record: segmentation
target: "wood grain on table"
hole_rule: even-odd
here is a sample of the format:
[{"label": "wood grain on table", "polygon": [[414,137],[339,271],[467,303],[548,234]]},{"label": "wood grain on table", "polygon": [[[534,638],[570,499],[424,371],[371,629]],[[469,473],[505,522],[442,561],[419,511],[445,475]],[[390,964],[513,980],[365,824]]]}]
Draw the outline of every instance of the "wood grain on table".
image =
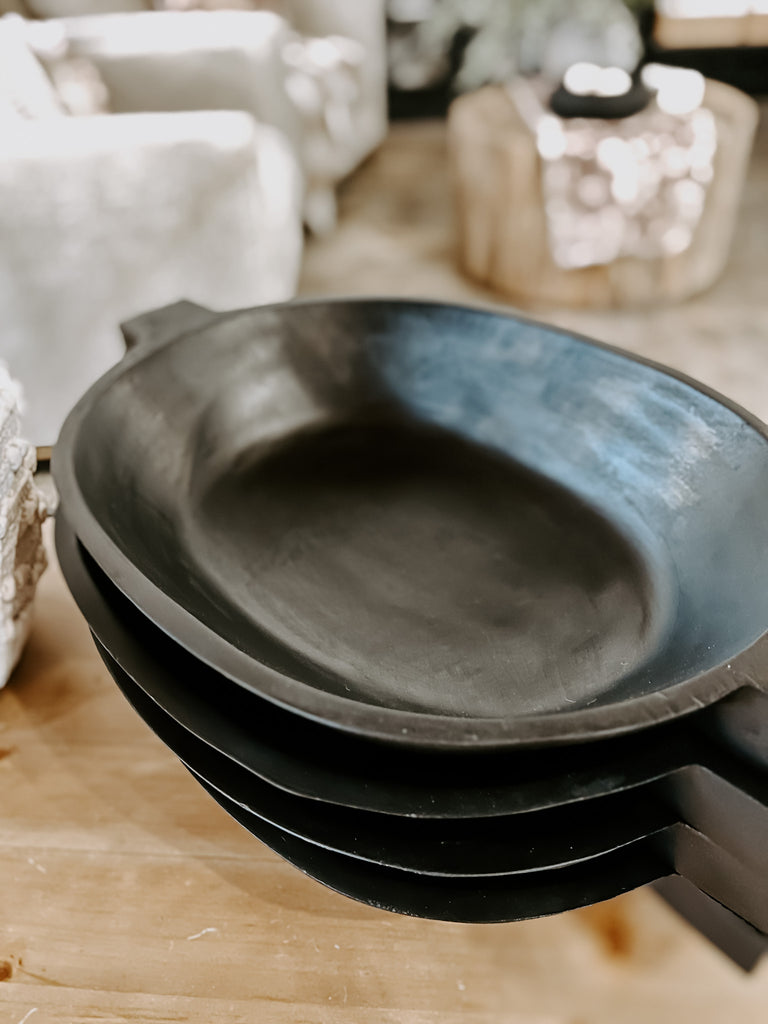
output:
[{"label": "wood grain on table", "polygon": [[[308,879],[253,839],[222,812],[130,709],[104,670],[53,559],[40,588],[34,632],[18,671],[0,696],[0,1024],[81,1024],[85,1022],[317,1024],[649,1024],[764,1024],[768,1019],[768,961],[746,976],[646,889],[586,910],[516,925],[468,926],[407,919],[361,906]],[[345,188],[339,232],[308,246],[303,291],[423,295],[487,303],[494,298],[464,281],[454,268],[443,126],[412,125],[396,130],[378,155]],[[556,314],[556,319],[698,373],[765,416],[768,411],[768,316],[765,298],[766,211],[758,200],[768,169],[763,138],[749,186],[734,259],[719,288],[693,302],[648,314]]]}]

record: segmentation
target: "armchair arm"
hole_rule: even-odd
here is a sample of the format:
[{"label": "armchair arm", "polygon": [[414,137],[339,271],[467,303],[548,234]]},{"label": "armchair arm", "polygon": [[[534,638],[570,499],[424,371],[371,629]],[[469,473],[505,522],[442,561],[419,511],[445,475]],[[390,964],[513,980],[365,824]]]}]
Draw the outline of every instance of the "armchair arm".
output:
[{"label": "armchair arm", "polygon": [[23,123],[6,134],[0,169],[0,316],[3,323],[0,353],[23,383],[28,398],[30,430],[38,443],[51,443],[65,414],[83,389],[122,354],[117,324],[138,312],[186,297],[212,307],[234,308],[291,297],[297,280],[302,242],[300,218],[301,178],[290,148],[278,133],[238,111],[93,117]]}]

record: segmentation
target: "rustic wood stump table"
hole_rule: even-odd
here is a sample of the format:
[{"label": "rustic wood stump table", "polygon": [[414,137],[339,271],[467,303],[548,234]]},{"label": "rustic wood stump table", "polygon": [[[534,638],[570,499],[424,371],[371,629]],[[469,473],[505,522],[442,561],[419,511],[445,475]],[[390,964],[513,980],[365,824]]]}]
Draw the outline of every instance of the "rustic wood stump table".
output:
[{"label": "rustic wood stump table", "polygon": [[535,137],[506,88],[488,87],[455,100],[449,114],[450,153],[455,176],[460,266],[470,277],[517,301],[554,303],[563,306],[596,308],[649,305],[681,300],[708,288],[717,280],[727,262],[757,117],[755,102],[727,84],[709,81],[702,105],[713,113],[718,138],[713,177],[691,245],[681,253],[653,258],[624,257],[602,264],[568,269],[555,263],[548,238],[540,158]]}]

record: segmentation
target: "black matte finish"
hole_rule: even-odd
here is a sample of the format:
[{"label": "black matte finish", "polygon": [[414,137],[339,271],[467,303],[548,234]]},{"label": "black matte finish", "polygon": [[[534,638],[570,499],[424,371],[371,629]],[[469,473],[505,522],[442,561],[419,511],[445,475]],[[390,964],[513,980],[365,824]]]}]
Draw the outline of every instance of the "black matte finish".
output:
[{"label": "black matte finish", "polygon": [[488,879],[437,878],[379,867],[319,848],[271,827],[206,784],[198,775],[198,781],[222,807],[248,831],[308,875],[340,893],[373,906],[406,915],[449,921],[484,923],[522,920],[563,912],[614,897],[639,886],[669,876],[672,870],[692,878],[694,884],[721,904],[740,908],[735,912],[755,928],[768,932],[768,902],[761,877],[742,868],[733,858],[695,830],[679,824],[596,859],[570,867],[521,875],[499,876]]},{"label": "black matte finish", "polygon": [[[759,734],[758,722],[768,720],[768,700],[761,692],[748,690],[680,722],[662,725],[636,735],[557,749],[506,754],[480,753],[474,755],[408,751],[341,734],[283,711],[224,680],[198,662],[153,625],[119,594],[83,551],[62,515],[56,517],[56,549],[64,576],[93,631],[125,673],[185,729],[261,779],[295,795],[367,811],[427,818],[470,818],[516,814],[574,803],[626,790],[667,775],[680,767],[700,763],[716,766],[721,773],[733,775],[738,766],[724,753],[719,737],[727,723],[727,744],[763,766],[768,762],[768,743]],[[746,709],[755,734],[747,752],[740,745],[742,708]]]},{"label": "black matte finish", "polygon": [[98,640],[94,642],[116,684],[137,713],[190,770],[203,778],[210,787],[266,822],[321,847],[379,865],[435,876],[484,877],[568,866],[600,856],[676,823],[677,813],[659,790],[648,787],[559,807],[509,816],[453,820],[397,817],[331,805],[297,797],[263,781],[185,730],[129,678]]},{"label": "black matte finish", "polygon": [[[674,731],[662,726],[640,737],[655,747],[674,749],[674,757],[645,776],[632,763],[633,754],[647,771],[655,765],[623,741],[621,755],[612,754],[624,767],[615,771],[616,790],[610,789],[610,758],[579,765],[584,780],[591,769],[599,783],[564,794],[564,784],[540,758],[461,758],[462,782],[445,769],[451,759],[434,755],[422,761],[425,772],[406,764],[406,776],[423,775],[422,786],[435,786],[428,762],[438,757],[438,771],[475,794],[475,819],[459,821],[430,816],[422,819],[391,817],[371,810],[330,807],[284,792],[279,770],[290,758],[276,759],[277,787],[217,751],[205,726],[205,694],[199,694],[198,738],[155,704],[157,667],[151,660],[156,644],[141,642],[159,632],[135,612],[128,620],[136,632],[131,636],[117,620],[105,631],[135,672],[137,651],[143,648],[151,657],[144,660],[139,686],[97,639],[97,644],[123,691],[166,743],[219,789],[271,822],[306,839],[367,859],[389,858],[387,864],[437,873],[489,873],[532,868],[585,858],[669,823],[668,811],[709,836],[755,870],[763,870],[768,842],[768,780],[765,773],[768,751],[753,744],[750,755],[760,770],[720,746],[734,748],[734,738],[719,723],[730,723],[746,707],[754,734],[768,717],[766,699],[755,692],[737,695],[689,719]],[[57,523],[57,544],[62,567],[76,595],[103,629],[107,602],[96,589],[71,532],[61,517]],[[550,810],[521,810],[519,787],[526,796],[536,769],[543,770],[537,792],[550,788],[563,800],[553,799]],[[311,748],[317,776],[325,781],[324,800],[334,800],[333,771],[326,766],[326,747]],[[365,772],[350,779],[347,791],[357,785],[356,805],[364,806],[372,788]],[[397,794],[403,790],[398,754],[389,780]],[[174,704],[180,722],[188,721],[183,685]],[[306,748],[302,737],[297,737],[288,722],[285,747]],[[231,718],[230,728],[241,719],[257,733],[252,716],[241,708]],[[379,749],[386,771],[378,778],[379,789],[387,791],[386,749]],[[509,800],[516,814],[501,816],[506,794],[517,794]],[[208,721],[214,728],[221,709],[208,705]],[[568,748],[569,757],[578,759],[588,747]],[[566,779],[574,782],[575,772],[562,765]],[[344,764],[361,762],[353,751]],[[528,841],[514,847],[519,836]]]},{"label": "black matte finish", "polygon": [[509,316],[435,304],[365,300],[290,304],[219,316],[200,310],[197,331],[188,306],[153,315],[161,341],[178,330],[187,334],[154,350],[147,339],[88,393],[69,417],[54,453],[54,473],[65,513],[96,562],[140,608],[195,656],[267,700],[346,731],[421,748],[464,750],[581,741],[638,729],[690,712],[740,686],[745,652],[764,669],[768,602],[768,446],[765,428],[732,404],[681,377],[604,346]]},{"label": "black matte finish", "polygon": [[[678,772],[628,799],[625,809],[641,835],[631,841],[632,826],[621,820],[620,797],[593,800],[567,809],[562,821],[563,849],[570,838],[578,863],[552,857],[557,847],[557,811],[515,816],[511,821],[466,822],[450,825],[448,843],[437,836],[442,823],[405,820],[392,830],[370,827],[376,815],[351,812],[344,852],[329,851],[317,834],[310,843],[268,820],[270,810],[283,814],[279,792],[258,784],[248,787],[253,777],[179,727],[129,679],[97,641],[105,662],[130,701],[166,743],[182,757],[215,798],[254,834],[313,877],[357,899],[403,913],[460,921],[516,920],[588,904],[667,874],[669,863],[720,902],[725,903],[758,928],[766,929],[768,912],[762,884],[768,829],[768,789],[763,772],[755,773],[744,761],[735,768],[736,781],[727,782],[697,768]],[[326,830],[331,839],[345,836],[344,809],[329,808]],[[405,850],[411,826],[416,867],[408,870],[388,866]],[[57,525],[58,548],[78,551],[73,536],[61,519]],[[261,813],[254,814],[232,799],[231,781],[257,804]],[[623,832],[625,840],[620,847],[598,852],[604,836]],[[322,811],[312,819],[312,801],[304,801],[311,831],[322,819]],[[697,829],[672,824],[675,810]],[[287,797],[288,818],[302,809]],[[492,868],[481,850],[491,841]],[[503,872],[505,833],[508,838],[509,859]],[[532,842],[531,857],[524,856],[526,841]],[[534,866],[543,853],[544,870]],[[716,708],[702,713],[711,718]],[[537,832],[536,817],[544,824]]]},{"label": "black matte finish", "polygon": [[497,923],[530,919],[560,913],[612,898],[668,874],[671,868],[669,853],[657,837],[650,837],[602,856],[598,865],[589,861],[568,868],[483,879],[471,878],[441,878],[381,867],[323,849],[271,826],[210,787],[198,776],[198,780],[220,806],[245,828],[281,856],[309,876],[341,894],[378,908],[405,915],[447,921],[477,923]]},{"label": "black matte finish", "polygon": [[96,647],[125,698],[166,745],[211,788],[264,821],[313,844],[378,865],[434,876],[469,877],[520,874],[545,868],[561,868],[590,860],[681,823],[703,834],[747,870],[762,875],[768,862],[768,781],[761,775],[730,765],[738,782],[729,781],[706,769],[692,765],[637,789],[557,808],[509,816],[450,821],[386,816],[298,799],[264,783],[181,728],[127,676],[97,639]]}]

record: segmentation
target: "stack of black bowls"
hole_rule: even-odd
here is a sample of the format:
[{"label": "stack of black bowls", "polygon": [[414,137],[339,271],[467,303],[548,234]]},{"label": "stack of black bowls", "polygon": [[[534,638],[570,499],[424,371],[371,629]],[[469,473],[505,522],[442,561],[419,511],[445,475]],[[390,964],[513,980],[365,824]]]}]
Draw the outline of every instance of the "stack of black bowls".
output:
[{"label": "stack of black bowls", "polygon": [[183,302],[125,325],[129,355],[90,390],[70,414],[54,452],[53,471],[60,497],[56,543],[63,571],[114,680],[136,710],[222,806],[257,837],[312,877],[353,898],[401,913],[455,921],[509,921],[566,911],[661,879],[670,899],[702,892],[698,913],[709,906],[768,934],[768,443],[767,428],[732,403],[675,373],[595,342],[499,313],[409,301],[341,300],[293,303],[219,315]]}]

